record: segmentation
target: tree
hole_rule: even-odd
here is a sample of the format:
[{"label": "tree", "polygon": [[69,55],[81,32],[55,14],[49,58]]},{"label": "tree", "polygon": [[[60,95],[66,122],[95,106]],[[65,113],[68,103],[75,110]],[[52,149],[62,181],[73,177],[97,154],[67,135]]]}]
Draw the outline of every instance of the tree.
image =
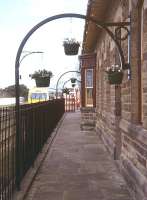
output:
[{"label": "tree", "polygon": [[[4,89],[4,93],[5,92],[7,97],[15,97],[15,85],[12,85],[7,87]],[[28,95],[28,90],[30,89],[26,88],[28,87],[23,84],[21,84],[20,87],[20,96],[24,97],[26,100]]]}]

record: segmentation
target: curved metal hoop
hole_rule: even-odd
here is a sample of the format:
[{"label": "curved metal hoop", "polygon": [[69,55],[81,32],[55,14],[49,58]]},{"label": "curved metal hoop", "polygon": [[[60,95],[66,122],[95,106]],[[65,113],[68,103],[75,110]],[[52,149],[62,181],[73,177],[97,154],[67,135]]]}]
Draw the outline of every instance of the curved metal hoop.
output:
[{"label": "curved metal hoop", "polygon": [[[66,81],[64,83],[62,87],[62,89],[64,89],[66,82],[67,84],[70,80],[71,82],[71,78]],[[75,80],[78,81],[80,84],[81,82],[81,81],[77,79]]]},{"label": "curved metal hoop", "polygon": [[[115,30],[115,36],[117,40],[119,40],[123,41],[127,39],[129,34],[130,34],[130,33],[127,27],[125,26],[118,26]],[[126,33],[122,38],[121,35],[122,34],[118,34],[122,31],[120,30],[123,29],[127,32]]]},{"label": "curved metal hoop", "polygon": [[58,96],[58,85],[60,80],[65,74],[73,72],[78,73],[80,73],[80,71],[70,70],[72,71],[67,71],[62,74],[61,75],[58,79],[57,81],[56,88],[56,99]]}]

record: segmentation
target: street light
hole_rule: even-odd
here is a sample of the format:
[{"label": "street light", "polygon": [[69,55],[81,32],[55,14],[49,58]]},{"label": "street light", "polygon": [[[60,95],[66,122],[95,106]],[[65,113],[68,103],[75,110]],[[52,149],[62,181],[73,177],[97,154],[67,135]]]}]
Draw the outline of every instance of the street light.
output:
[{"label": "street light", "polygon": [[21,63],[24,59],[25,58],[30,55],[33,54],[38,53],[42,54],[40,53],[45,53],[42,51],[22,51],[26,53],[20,60],[19,63],[20,65]]},{"label": "street light", "polygon": [[[37,54],[37,53],[41,54],[45,52],[42,51],[24,51],[21,53],[25,53],[27,54],[23,55],[19,62],[19,66],[23,60],[28,56],[32,54]],[[21,80],[21,75],[19,76],[20,78]]]}]

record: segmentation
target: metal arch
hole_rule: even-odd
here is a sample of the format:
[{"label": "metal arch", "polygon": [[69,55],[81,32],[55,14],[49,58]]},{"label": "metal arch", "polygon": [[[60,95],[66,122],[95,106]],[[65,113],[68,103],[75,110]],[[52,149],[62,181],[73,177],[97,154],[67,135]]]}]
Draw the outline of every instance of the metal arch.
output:
[{"label": "metal arch", "polygon": [[[19,70],[20,58],[23,48],[25,45],[27,41],[34,32],[38,29],[45,24],[49,22],[57,19],[71,17],[75,18],[79,18],[87,20],[92,22],[97,25],[97,27],[104,29],[110,36],[112,38],[116,45],[118,49],[120,57],[121,65],[121,66],[125,65],[125,60],[123,52],[121,47],[118,41],[113,33],[108,27],[116,26],[117,27],[126,27],[130,25],[130,22],[108,22],[96,21],[98,20],[91,18],[93,17],[88,17],[85,15],[78,14],[72,13],[67,13],[65,14],[61,14],[49,17],[39,23],[32,28],[26,35],[22,41],[18,49],[15,62],[15,76],[16,94],[16,108],[19,103]],[[129,30],[128,31],[129,33]]]},{"label": "metal arch", "polygon": [[[85,15],[78,14],[72,13],[67,13],[65,14],[61,14],[49,17],[39,23],[32,28],[26,35],[22,41],[18,49],[15,62],[15,76],[16,94],[16,108],[19,103],[19,66],[20,58],[23,48],[25,45],[27,41],[34,32],[38,29],[45,24],[49,22],[57,19],[71,17],[75,18],[79,18],[87,20],[92,22],[97,25],[97,27],[104,29],[110,36],[112,38],[116,45],[118,49],[120,57],[121,65],[121,66],[125,65],[125,60],[123,52],[121,47],[118,41],[113,33],[108,27],[116,26],[117,27],[126,27],[130,25],[130,22],[107,22],[97,21],[97,20],[92,18]],[[129,30],[128,31],[129,33]]]},{"label": "metal arch", "polygon": [[[113,33],[108,27],[113,27],[111,26],[120,27],[126,27],[130,26],[130,22],[114,22],[116,23],[97,21],[97,20],[90,17],[88,17],[84,15],[72,13],[67,13],[65,14],[61,14],[49,17],[39,23],[32,28],[26,35],[20,44],[19,48],[18,49],[15,61],[15,82],[16,100],[16,144],[21,139],[20,132],[20,112],[19,93],[19,73],[20,57],[23,49],[27,41],[34,32],[38,29],[45,24],[49,22],[57,19],[70,17],[77,18],[86,19],[84,20],[90,21],[97,25],[100,28],[104,29],[108,33],[115,43],[118,49],[120,57],[121,65],[121,66],[125,65],[125,60],[123,52],[121,47],[117,39]],[[18,166],[16,170],[16,175],[17,173],[16,179],[16,183],[17,189],[20,189],[20,178],[21,174],[20,169],[20,163],[19,159],[16,159],[16,166]],[[20,146],[16,145],[16,152],[19,158],[19,147]]]},{"label": "metal arch", "polygon": [[58,79],[57,81],[56,88],[56,99],[58,96],[58,85],[60,80],[65,74],[73,72],[78,73],[82,73],[80,71],[70,70],[72,71],[67,71],[62,74],[61,75]]},{"label": "metal arch", "polygon": [[67,79],[69,80],[65,81],[62,87],[63,90],[65,85],[65,84],[69,82],[71,79]]}]

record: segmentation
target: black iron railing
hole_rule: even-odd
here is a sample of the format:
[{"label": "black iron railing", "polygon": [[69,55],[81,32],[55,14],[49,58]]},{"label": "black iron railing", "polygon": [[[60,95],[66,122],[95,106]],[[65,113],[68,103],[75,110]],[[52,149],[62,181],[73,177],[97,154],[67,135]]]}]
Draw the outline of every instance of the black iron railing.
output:
[{"label": "black iron railing", "polygon": [[[13,193],[16,187],[16,181],[20,183],[29,168],[33,165],[36,158],[39,153],[47,140],[50,136],[64,112],[64,99],[56,99],[49,101],[36,103],[34,104],[29,104],[21,105],[20,114],[20,130],[19,140],[16,139],[15,107],[6,107],[0,108],[0,200],[12,200]],[[17,140],[18,142],[16,145]]]},{"label": "black iron railing", "polygon": [[4,200],[8,199],[12,199],[12,195],[15,185],[15,131],[16,133],[15,128],[16,128],[15,123],[15,108],[13,107],[2,107],[4,108],[0,108],[0,199]]}]

